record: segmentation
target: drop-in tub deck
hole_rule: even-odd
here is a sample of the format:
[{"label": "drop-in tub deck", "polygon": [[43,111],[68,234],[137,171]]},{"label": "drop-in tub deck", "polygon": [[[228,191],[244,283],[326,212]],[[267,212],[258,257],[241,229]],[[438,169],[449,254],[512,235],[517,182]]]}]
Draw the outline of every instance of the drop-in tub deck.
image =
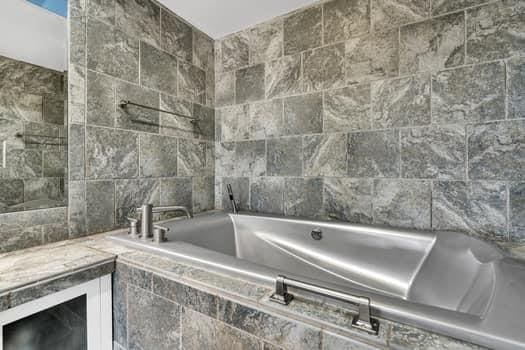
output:
[{"label": "drop-in tub deck", "polygon": [[389,229],[360,225],[247,214],[215,213],[203,214],[191,220],[174,220],[162,223],[169,228],[166,242],[159,244],[133,239],[126,235],[116,235],[113,239],[164,255],[190,261],[214,270],[267,285],[274,284],[277,276],[281,275],[344,292],[369,297],[373,315],[390,319],[488,347],[500,349],[525,349],[525,264],[507,257],[496,248],[473,237],[454,232],[426,232]]}]

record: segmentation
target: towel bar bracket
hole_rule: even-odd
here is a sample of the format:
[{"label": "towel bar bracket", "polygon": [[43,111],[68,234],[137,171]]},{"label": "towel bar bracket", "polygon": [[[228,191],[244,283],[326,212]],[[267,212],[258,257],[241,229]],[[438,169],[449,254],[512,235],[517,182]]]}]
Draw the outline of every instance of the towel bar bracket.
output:
[{"label": "towel bar bracket", "polygon": [[284,305],[289,305],[294,296],[288,292],[288,286],[306,291],[348,302],[349,302],[358,306],[358,312],[352,321],[352,327],[366,332],[372,334],[377,335],[379,331],[379,321],[375,319],[371,318],[370,307],[370,299],[366,297],[357,296],[330,289],[285,277],[285,276],[280,275],[276,278],[275,291],[270,297],[271,301]]}]

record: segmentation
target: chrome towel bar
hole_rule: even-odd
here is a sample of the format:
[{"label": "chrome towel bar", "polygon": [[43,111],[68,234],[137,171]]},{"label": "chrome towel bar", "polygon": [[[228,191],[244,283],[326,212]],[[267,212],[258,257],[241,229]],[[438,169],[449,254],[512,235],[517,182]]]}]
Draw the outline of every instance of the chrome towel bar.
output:
[{"label": "chrome towel bar", "polygon": [[375,319],[371,318],[370,307],[370,300],[368,297],[358,296],[346,293],[293,279],[288,278],[280,274],[276,279],[275,291],[270,298],[270,300],[287,306],[293,299],[293,295],[288,292],[288,287],[292,287],[317,294],[347,302],[354,304],[358,306],[358,313],[354,318],[352,322],[352,326],[358,329],[377,335],[379,330],[379,321]]},{"label": "chrome towel bar", "polygon": [[194,123],[199,121],[199,119],[195,117],[182,114],[177,112],[169,111],[145,105],[132,102],[128,100],[121,100],[119,104],[120,108],[124,109],[125,108],[129,105],[134,106],[141,108],[150,110],[164,113],[169,114],[188,119],[191,119],[191,122]]}]

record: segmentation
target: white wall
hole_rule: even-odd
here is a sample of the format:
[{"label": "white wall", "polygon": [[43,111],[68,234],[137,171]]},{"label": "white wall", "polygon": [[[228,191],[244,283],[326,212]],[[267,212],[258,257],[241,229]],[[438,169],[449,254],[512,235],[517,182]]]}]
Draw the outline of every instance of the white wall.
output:
[{"label": "white wall", "polygon": [[60,71],[66,71],[67,53],[67,23],[66,19],[46,10],[24,0],[0,0],[0,55]]}]

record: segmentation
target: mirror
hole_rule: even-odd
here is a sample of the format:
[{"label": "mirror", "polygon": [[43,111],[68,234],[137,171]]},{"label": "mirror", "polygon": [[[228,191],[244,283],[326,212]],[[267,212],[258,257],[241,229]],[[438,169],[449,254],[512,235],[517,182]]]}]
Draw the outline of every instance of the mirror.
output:
[{"label": "mirror", "polygon": [[[0,213],[67,206],[67,93],[66,89],[67,75],[66,71],[67,53],[67,23],[63,12],[54,11],[42,0],[2,0],[0,19],[0,32],[9,34],[0,37]],[[55,5],[61,1],[53,1]]]}]

